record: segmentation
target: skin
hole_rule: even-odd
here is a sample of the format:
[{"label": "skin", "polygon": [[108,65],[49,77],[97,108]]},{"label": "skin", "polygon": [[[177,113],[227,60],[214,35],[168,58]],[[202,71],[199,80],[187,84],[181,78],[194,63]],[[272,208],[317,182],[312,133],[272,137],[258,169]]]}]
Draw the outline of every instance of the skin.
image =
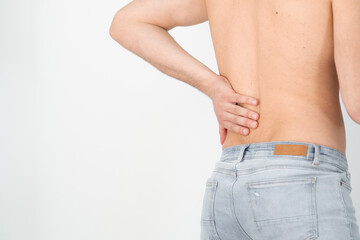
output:
[{"label": "skin", "polygon": [[[222,0],[220,5],[218,0],[134,0],[115,13],[110,29],[110,35],[121,45],[150,63],[164,73],[185,82],[201,91],[211,98],[219,124],[220,141],[224,150],[228,146],[248,143],[290,140],[321,144],[334,148],[345,154],[346,141],[345,130],[339,99],[339,89],[348,114],[353,120],[360,124],[360,26],[360,1],[356,0],[294,0],[246,1]],[[169,33],[173,27],[195,25],[207,21],[209,24],[219,70],[219,75],[213,72],[179,46]],[[251,120],[250,113],[257,113],[255,120]],[[247,134],[240,133],[243,128],[250,130]],[[256,122],[257,128],[250,127],[250,122]],[[256,104],[251,104],[250,99],[256,99]]]},{"label": "skin", "polygon": [[[219,125],[220,141],[223,145],[228,129],[239,134],[249,135],[249,128],[256,128],[258,124],[256,120],[260,117],[257,112],[245,108],[240,105],[245,103],[257,105],[259,100],[235,92],[230,83],[226,78],[215,73],[184,50],[171,36],[168,31],[177,26],[188,26],[207,21],[207,16],[204,2],[184,1],[173,1],[135,0],[128,4],[117,12],[115,15],[110,28],[110,33],[113,39],[124,47],[150,63],[164,73],[175,78],[185,82],[201,91],[211,98]],[[255,122],[255,127],[250,126]],[[253,99],[256,103],[250,103]],[[255,117],[251,116],[255,113]]]}]

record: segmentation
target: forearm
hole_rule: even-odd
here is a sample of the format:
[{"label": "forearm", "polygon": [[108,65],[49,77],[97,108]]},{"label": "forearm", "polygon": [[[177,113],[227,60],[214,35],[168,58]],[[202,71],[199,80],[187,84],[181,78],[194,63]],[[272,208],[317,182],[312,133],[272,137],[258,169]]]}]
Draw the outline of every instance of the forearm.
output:
[{"label": "forearm", "polygon": [[217,80],[218,82],[218,75],[212,71],[206,66],[188,53],[176,42],[166,29],[151,24],[122,19],[118,20],[114,19],[110,32],[112,38],[125,48],[142,58],[164,73],[168,75],[184,82],[194,87],[210,97],[212,92],[212,88]]}]

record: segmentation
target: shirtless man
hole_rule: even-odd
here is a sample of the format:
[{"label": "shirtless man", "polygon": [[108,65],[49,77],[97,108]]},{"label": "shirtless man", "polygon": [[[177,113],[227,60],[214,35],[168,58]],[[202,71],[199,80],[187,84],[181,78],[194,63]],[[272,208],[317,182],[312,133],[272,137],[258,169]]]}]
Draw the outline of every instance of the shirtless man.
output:
[{"label": "shirtless man", "polygon": [[[360,239],[359,232],[350,195],[343,186],[350,187],[350,174],[347,168],[345,128],[339,100],[339,91],[350,118],[360,125],[360,0],[289,0],[285,1],[275,0],[262,1],[246,0],[134,0],[116,13],[110,28],[110,35],[121,45],[144,59],[166,74],[194,86],[211,98],[218,121],[223,154],[215,168],[239,171],[275,166],[275,162],[290,167],[299,167],[298,172],[289,173],[280,168],[273,172],[254,175],[244,172],[244,178],[235,177],[230,186],[220,177],[219,171],[215,171],[207,181],[202,217],[202,239],[219,239],[223,240],[242,239],[318,239],[335,240]],[[189,26],[208,21],[220,74],[213,72],[181,48],[167,31],[177,26]],[[252,197],[253,186],[265,179],[269,181],[299,176],[304,180],[317,179],[309,185],[316,184],[316,208],[307,215],[303,204],[294,205],[294,201],[305,195],[299,184],[283,184],[280,193],[275,184],[256,190],[254,197],[268,194],[267,189],[277,193],[279,205],[283,206],[283,213],[269,211],[276,208],[271,194],[261,203]],[[300,214],[313,217],[314,221],[304,219],[291,225],[276,221],[299,218]],[[232,185],[230,200],[219,194]],[[208,201],[215,188],[218,193],[213,203]],[[329,202],[327,208],[321,206],[321,200]],[[301,160],[309,160],[310,165],[304,166]],[[309,168],[306,176],[301,168]],[[320,174],[327,170],[327,179]],[[329,201],[342,198],[346,201]],[[254,121],[255,127],[250,126]],[[315,200],[308,205],[315,204]]]}]

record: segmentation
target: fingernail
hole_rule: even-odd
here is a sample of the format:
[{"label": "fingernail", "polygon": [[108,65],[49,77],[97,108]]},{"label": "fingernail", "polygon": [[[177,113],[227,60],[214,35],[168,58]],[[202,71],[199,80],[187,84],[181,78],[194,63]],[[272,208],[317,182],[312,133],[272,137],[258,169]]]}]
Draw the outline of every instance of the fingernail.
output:
[{"label": "fingernail", "polygon": [[252,100],[252,103],[255,104],[258,102],[256,100]]},{"label": "fingernail", "polygon": [[251,125],[251,126],[255,128],[256,126],[256,122],[252,122]]},{"label": "fingernail", "polygon": [[256,114],[252,114],[252,118],[255,119],[257,118],[257,115]]},{"label": "fingernail", "polygon": [[246,134],[248,133],[248,129],[243,129],[243,133]]}]

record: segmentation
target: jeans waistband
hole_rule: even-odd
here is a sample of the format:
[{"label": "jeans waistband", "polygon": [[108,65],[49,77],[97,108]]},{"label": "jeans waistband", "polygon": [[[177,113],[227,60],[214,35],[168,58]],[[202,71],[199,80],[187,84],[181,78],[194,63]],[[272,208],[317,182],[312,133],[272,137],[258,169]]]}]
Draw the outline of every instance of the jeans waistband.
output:
[{"label": "jeans waistband", "polygon": [[[227,147],[223,150],[221,154],[220,161],[239,161],[255,159],[256,158],[265,157],[270,160],[273,158],[286,157],[289,159],[299,159],[313,161],[313,164],[317,165],[323,161],[339,166],[346,170],[348,169],[348,164],[346,156],[341,152],[333,148],[326,146],[318,144],[311,143],[298,141],[273,141],[271,142],[263,142],[235,145]],[[303,155],[274,155],[275,146],[279,144],[285,144],[306,145],[307,147]]]}]

